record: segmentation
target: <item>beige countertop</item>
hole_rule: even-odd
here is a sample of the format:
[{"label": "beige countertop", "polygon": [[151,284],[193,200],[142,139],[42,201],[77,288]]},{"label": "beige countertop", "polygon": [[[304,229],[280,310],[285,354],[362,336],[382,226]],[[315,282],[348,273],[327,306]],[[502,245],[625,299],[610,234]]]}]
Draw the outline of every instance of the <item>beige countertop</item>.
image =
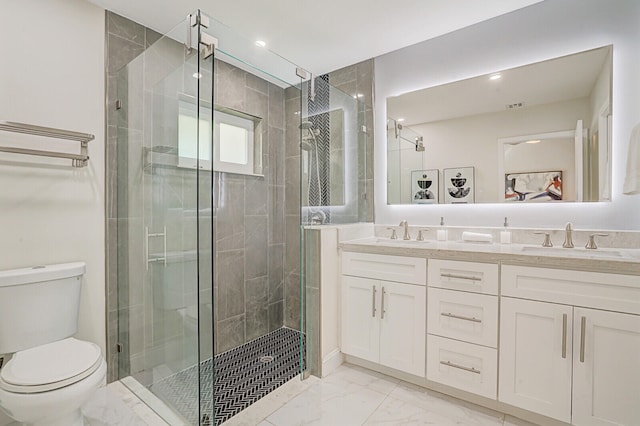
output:
[{"label": "beige countertop", "polygon": [[578,247],[569,249],[558,247],[547,248],[539,246],[518,244],[472,243],[457,241],[428,241],[420,242],[416,241],[392,240],[388,238],[372,237],[356,240],[344,241],[340,243],[340,248],[345,251],[451,260],[479,262],[541,267],[621,274],[640,275],[640,249],[611,249],[605,248],[593,250]]}]

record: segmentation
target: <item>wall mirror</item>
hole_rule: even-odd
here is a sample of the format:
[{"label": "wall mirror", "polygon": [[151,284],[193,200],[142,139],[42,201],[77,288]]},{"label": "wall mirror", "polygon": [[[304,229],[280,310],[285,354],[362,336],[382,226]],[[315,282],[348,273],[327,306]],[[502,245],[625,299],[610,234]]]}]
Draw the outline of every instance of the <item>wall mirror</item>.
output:
[{"label": "wall mirror", "polygon": [[610,201],[611,169],[612,49],[610,45],[599,48],[438,86],[426,88],[387,99],[387,204],[440,204]]}]

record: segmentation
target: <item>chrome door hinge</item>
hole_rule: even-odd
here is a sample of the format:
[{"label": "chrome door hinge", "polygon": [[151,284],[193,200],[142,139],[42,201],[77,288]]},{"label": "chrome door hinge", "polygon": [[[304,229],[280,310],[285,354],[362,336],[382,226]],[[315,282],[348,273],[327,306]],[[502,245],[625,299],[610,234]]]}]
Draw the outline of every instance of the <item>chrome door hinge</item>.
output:
[{"label": "chrome door hinge", "polygon": [[202,59],[206,59],[213,55],[218,44],[218,39],[206,33],[202,32],[200,36],[200,44],[202,48]]},{"label": "chrome door hinge", "polygon": [[116,346],[117,353],[122,353],[123,351],[123,345],[121,343],[117,343]]},{"label": "chrome door hinge", "polygon": [[122,101],[118,99],[117,101],[116,99],[115,106],[116,110],[120,110],[122,107]]}]

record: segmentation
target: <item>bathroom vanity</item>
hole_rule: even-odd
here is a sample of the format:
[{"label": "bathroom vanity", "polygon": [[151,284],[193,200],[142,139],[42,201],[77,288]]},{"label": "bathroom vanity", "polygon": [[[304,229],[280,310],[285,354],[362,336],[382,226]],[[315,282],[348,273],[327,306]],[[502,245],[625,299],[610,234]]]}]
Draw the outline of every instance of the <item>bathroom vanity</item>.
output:
[{"label": "bathroom vanity", "polygon": [[340,285],[341,289],[341,350],[348,361],[463,399],[543,424],[606,425],[634,425],[640,420],[640,257],[637,250],[544,249],[540,247],[516,244],[509,245],[400,241],[374,237],[341,243]]}]

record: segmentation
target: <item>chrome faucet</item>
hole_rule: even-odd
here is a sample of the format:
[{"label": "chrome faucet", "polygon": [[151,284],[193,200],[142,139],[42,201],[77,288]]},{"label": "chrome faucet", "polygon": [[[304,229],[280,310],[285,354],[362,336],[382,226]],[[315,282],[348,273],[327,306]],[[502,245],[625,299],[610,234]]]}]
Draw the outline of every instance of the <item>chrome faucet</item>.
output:
[{"label": "chrome faucet", "polygon": [[563,244],[563,248],[574,248],[574,245],[572,239],[572,234],[573,228],[572,230],[572,225],[569,221],[566,225],[565,230],[565,240]]},{"label": "chrome faucet", "polygon": [[407,221],[405,220],[404,220],[400,222],[399,226],[403,226],[404,228],[404,233],[403,240],[411,240],[411,235],[410,237],[408,226],[409,226]]}]

